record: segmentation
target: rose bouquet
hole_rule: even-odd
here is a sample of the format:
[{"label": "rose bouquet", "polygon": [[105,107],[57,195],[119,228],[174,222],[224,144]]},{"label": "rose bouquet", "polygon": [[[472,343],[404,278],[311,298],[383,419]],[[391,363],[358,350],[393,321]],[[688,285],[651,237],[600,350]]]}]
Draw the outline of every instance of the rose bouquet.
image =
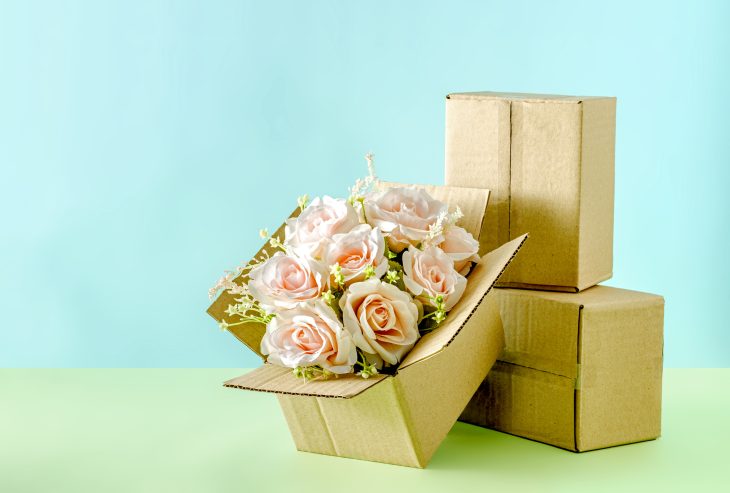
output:
[{"label": "rose bouquet", "polygon": [[226,273],[210,291],[211,299],[222,289],[236,296],[225,312],[231,321],[220,320],[221,329],[251,322],[265,324],[266,328],[261,341],[261,352],[271,364],[292,368],[294,375],[307,379],[354,373],[366,378],[395,368],[421,336],[441,325],[464,292],[471,266],[479,260],[479,244],[469,232],[457,224],[462,215],[458,207],[453,211],[422,189],[411,187],[388,187],[376,178],[369,155],[369,176],[356,182],[347,199],[326,196],[309,201],[306,196],[299,198],[299,215],[287,220],[283,239],[262,229],[261,234],[275,251],[272,255],[266,251],[234,273]]}]

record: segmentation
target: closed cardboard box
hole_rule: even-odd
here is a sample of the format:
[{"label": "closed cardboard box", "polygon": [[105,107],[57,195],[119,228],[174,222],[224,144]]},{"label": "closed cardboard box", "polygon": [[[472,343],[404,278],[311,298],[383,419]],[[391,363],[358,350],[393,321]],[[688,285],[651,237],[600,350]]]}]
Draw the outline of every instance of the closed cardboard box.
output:
[{"label": "closed cardboard box", "polygon": [[[298,450],[323,454],[415,467],[425,467],[504,348],[504,338],[499,309],[492,287],[525,241],[526,234],[487,253],[469,275],[465,292],[441,326],[421,337],[393,374],[382,373],[366,379],[351,374],[327,380],[303,381],[293,376],[291,370],[266,363],[255,370],[224,383],[228,387],[276,394]],[[427,191],[433,196],[449,204],[452,211],[458,204],[464,215],[460,224],[478,238],[490,193],[485,189],[426,186]],[[228,328],[235,337],[264,359],[260,346],[266,327],[258,323],[246,323]],[[237,322],[225,312],[236,296],[224,291],[207,310],[217,321]],[[259,257],[271,247],[265,245],[255,257]],[[274,235],[283,236],[283,225]]]},{"label": "closed cardboard box", "polygon": [[528,231],[532,239],[500,280],[499,286],[576,292],[612,277],[614,180],[615,98],[555,96],[485,92],[452,94],[446,97],[446,185],[481,187],[491,190],[490,203],[481,238],[483,251],[488,251]]},{"label": "closed cardboard box", "polygon": [[461,420],[575,451],[584,451],[653,439],[660,435],[664,299],[656,295],[596,285],[580,294],[510,289],[495,289],[504,327],[506,344],[504,352],[462,414]]}]

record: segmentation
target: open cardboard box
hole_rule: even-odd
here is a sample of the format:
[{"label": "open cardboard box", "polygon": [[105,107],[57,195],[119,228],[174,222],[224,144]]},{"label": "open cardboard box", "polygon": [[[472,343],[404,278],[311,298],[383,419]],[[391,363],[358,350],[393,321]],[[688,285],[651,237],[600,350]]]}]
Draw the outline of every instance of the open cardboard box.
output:
[{"label": "open cardboard box", "polygon": [[[298,450],[414,467],[425,467],[504,348],[504,336],[498,306],[491,291],[494,284],[525,241],[527,235],[523,235],[486,254],[470,274],[465,293],[439,328],[423,336],[403,360],[394,374],[382,374],[366,379],[354,375],[342,376],[335,379],[305,382],[293,376],[291,370],[268,364],[224,383],[228,387],[275,393],[278,398]],[[458,205],[464,214],[460,224],[477,238],[481,230],[489,195],[488,189],[424,186],[432,196],[447,203],[452,210]],[[238,339],[261,357],[260,342],[265,330],[264,325],[251,323],[229,328]],[[233,299],[224,291],[207,311],[218,321],[227,317],[224,312]],[[283,226],[275,233],[283,236]]]},{"label": "open cardboard box", "polygon": [[611,277],[613,260],[614,158],[616,98],[611,97],[583,97],[485,92],[449,94],[446,100],[445,183],[452,186],[483,187],[491,190],[490,205],[480,241],[486,252],[528,231],[532,239],[499,281],[498,286],[573,292],[583,290]]}]

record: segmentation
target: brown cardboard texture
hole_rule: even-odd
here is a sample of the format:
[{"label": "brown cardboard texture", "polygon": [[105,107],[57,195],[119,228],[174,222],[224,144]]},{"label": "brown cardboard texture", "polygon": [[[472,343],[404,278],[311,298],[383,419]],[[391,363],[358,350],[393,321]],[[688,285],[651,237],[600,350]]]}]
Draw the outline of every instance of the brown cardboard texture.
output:
[{"label": "brown cardboard texture", "polygon": [[499,305],[505,333],[506,349],[460,417],[464,421],[576,451],[585,451],[657,438],[660,434],[664,299],[656,295],[602,286],[596,286],[577,294],[513,289],[495,289],[494,293]]},{"label": "brown cardboard texture", "polygon": [[531,239],[524,250],[499,281],[499,286],[544,289],[573,292],[587,288],[612,277],[614,178],[615,115],[616,99],[607,97],[582,97],[483,92],[452,94],[446,98],[446,185],[482,187],[492,191],[481,238],[482,246],[487,251],[528,231]]},{"label": "brown cardboard texture", "polygon": [[[276,393],[297,448],[302,451],[424,468],[504,348],[504,338],[498,307],[492,293],[494,284],[526,239],[524,235],[486,254],[470,274],[465,293],[439,328],[421,338],[401,363],[395,375],[381,374],[366,380],[354,375],[342,376],[335,379],[305,382],[292,376],[291,370],[268,364],[225,383],[228,387]],[[466,216],[459,222],[478,238],[489,194],[488,190],[447,187],[426,187],[433,196],[445,201],[453,208],[458,204]],[[249,325],[235,332],[235,336],[260,355],[259,346],[265,327]],[[220,322],[231,299],[224,292],[209,309],[209,313]]]}]

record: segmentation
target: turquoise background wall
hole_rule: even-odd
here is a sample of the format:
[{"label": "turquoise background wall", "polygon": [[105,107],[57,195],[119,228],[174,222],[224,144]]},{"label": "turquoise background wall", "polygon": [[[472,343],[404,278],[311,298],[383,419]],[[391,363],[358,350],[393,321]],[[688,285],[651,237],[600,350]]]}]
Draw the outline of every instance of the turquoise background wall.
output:
[{"label": "turquoise background wall", "polygon": [[443,183],[444,94],[462,90],[498,90],[617,96],[615,276],[608,284],[666,295],[666,366],[730,366],[730,324],[727,317],[730,225],[729,170],[730,2],[346,2],[328,1],[212,2],[0,1],[0,11],[0,366],[254,366],[257,360],[205,315],[208,288],[223,270],[247,259],[259,246],[258,228],[277,226],[301,194],[340,194],[365,171],[363,153],[373,150],[381,176],[390,180]]}]

